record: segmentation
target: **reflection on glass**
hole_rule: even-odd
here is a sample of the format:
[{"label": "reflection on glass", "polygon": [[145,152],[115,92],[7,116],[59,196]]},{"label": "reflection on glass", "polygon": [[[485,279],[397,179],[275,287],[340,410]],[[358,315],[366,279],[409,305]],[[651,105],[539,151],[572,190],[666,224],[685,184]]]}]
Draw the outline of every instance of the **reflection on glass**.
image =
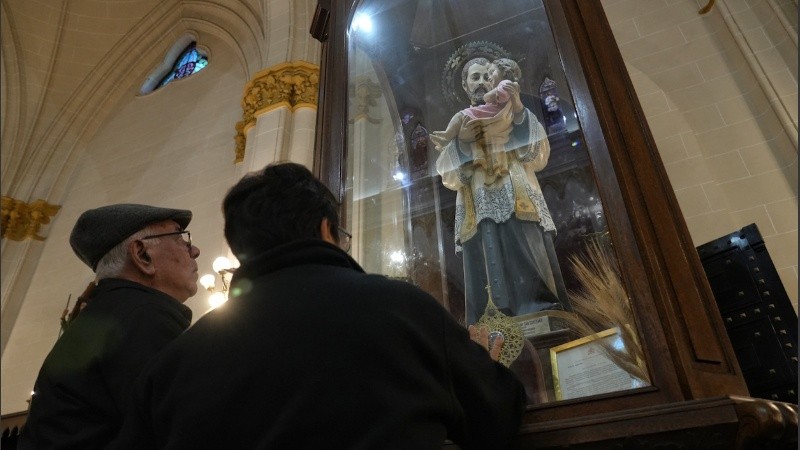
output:
[{"label": "reflection on glass", "polygon": [[[359,4],[349,30],[349,92],[346,171],[346,221],[354,236],[351,253],[366,270],[409,281],[427,291],[464,324],[478,323],[505,337],[502,361],[518,374],[526,386],[530,405],[558,400],[550,349],[613,328],[624,345],[619,349],[597,343],[614,366],[642,382],[625,388],[649,384],[647,370],[631,307],[616,266],[612,242],[569,84],[541,1],[515,0],[492,5],[477,0],[429,1],[403,0],[388,1],[366,0]],[[594,395],[591,385],[603,382],[589,378],[587,389],[579,390],[577,396]]]}]

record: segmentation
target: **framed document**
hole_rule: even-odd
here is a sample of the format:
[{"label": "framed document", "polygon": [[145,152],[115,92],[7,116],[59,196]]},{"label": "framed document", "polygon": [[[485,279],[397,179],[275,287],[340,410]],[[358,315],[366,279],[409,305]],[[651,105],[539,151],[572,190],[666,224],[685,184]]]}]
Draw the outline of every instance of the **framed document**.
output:
[{"label": "framed document", "polygon": [[557,400],[563,400],[647,386],[647,383],[633,376],[616,364],[609,355],[609,350],[624,352],[625,348],[617,328],[613,328],[588,336],[584,337],[550,349],[555,394]]}]

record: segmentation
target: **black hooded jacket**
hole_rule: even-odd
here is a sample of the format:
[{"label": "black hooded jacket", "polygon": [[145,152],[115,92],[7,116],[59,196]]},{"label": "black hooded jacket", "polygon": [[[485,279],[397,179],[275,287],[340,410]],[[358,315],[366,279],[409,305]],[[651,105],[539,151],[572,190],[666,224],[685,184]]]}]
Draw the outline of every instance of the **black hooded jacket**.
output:
[{"label": "black hooded jacket", "polygon": [[20,438],[19,449],[104,449],[118,432],[131,395],[133,383],[147,362],[166,345],[187,329],[191,321],[191,310],[171,297],[159,291],[134,282],[120,279],[104,279],[98,283],[87,306],[58,340],[44,362],[36,381],[29,414]]},{"label": "black hooded jacket", "polygon": [[365,273],[354,260],[336,246],[317,239],[290,243],[248,260],[235,273],[229,302],[202,318],[155,359],[137,384],[135,405],[124,425],[119,448],[354,449],[439,449],[447,437],[464,448],[501,448],[517,432],[525,404],[523,387],[509,370],[490,359],[486,350],[470,340],[468,334],[434,298],[411,284]]}]

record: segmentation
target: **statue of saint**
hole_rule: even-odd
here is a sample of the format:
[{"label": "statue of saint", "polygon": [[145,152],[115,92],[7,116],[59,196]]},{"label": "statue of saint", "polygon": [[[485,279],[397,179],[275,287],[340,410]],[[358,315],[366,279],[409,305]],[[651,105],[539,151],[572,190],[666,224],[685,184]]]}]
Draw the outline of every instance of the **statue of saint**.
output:
[{"label": "statue of saint", "polygon": [[439,153],[436,166],[445,187],[457,192],[455,226],[456,251],[463,251],[467,325],[477,322],[486,308],[490,291],[494,305],[505,314],[515,316],[551,309],[564,309],[555,280],[561,278],[550,233],[555,233],[555,227],[535,174],[547,165],[550,149],[545,130],[536,117],[520,100],[520,69],[516,62],[507,58],[500,58],[490,62],[487,58],[473,58],[465,64],[462,71],[462,87],[470,98],[471,106],[456,113],[445,130],[431,133],[431,139]]}]

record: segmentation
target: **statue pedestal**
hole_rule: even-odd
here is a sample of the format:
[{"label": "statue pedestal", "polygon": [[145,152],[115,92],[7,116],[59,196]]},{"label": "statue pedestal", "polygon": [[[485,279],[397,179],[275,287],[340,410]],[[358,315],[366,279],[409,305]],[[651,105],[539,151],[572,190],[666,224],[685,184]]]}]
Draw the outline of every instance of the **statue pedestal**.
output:
[{"label": "statue pedestal", "polygon": [[[529,339],[536,339],[537,337],[547,335],[560,330],[565,330],[568,328],[565,320],[558,316],[565,314],[563,311],[539,311],[539,312],[517,316],[513,318],[519,325],[525,337]],[[535,346],[537,342],[533,342]]]}]

